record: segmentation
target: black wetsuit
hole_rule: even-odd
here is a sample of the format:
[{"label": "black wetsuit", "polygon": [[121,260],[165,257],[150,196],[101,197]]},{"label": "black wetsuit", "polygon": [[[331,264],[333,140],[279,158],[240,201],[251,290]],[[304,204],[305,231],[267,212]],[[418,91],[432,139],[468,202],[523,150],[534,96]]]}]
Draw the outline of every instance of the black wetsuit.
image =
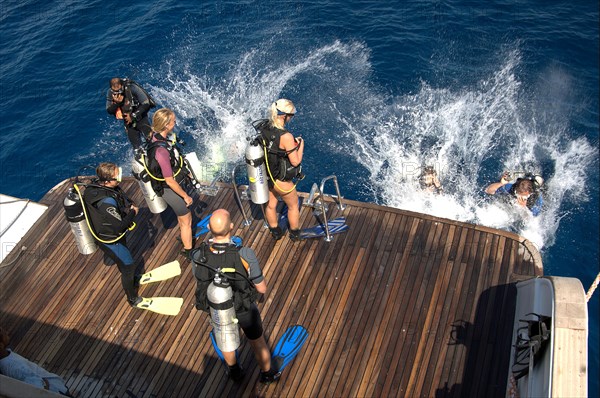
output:
[{"label": "black wetsuit", "polygon": [[116,116],[118,110],[121,109],[122,113],[130,113],[132,118],[132,123],[128,124],[124,118],[124,125],[128,138],[134,149],[139,148],[149,137],[151,133],[151,126],[148,117],[148,112],[153,107],[150,99],[137,83],[133,82],[129,82],[124,85],[124,100],[120,103],[113,102],[110,87],[107,93],[106,109],[109,114]]},{"label": "black wetsuit", "polygon": [[[136,213],[130,209],[130,202],[119,187],[111,188],[101,186],[89,185],[84,192],[83,197],[94,233],[101,239],[110,242],[125,232],[132,223]],[[133,305],[138,298],[137,289],[140,277],[143,273],[143,262],[136,266],[126,243],[125,234],[120,239],[113,243],[106,243],[96,240],[97,244],[104,253],[116,263],[121,274],[121,282],[129,303]]]}]

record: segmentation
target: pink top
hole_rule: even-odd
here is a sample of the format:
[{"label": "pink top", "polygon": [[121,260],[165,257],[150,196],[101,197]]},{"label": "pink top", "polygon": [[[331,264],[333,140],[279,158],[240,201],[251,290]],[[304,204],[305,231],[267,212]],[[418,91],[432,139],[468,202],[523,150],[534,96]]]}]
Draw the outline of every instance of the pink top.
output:
[{"label": "pink top", "polygon": [[[158,147],[155,152],[155,157],[160,166],[163,178],[172,177],[173,173],[170,163],[170,158],[168,150],[163,147]],[[153,142],[157,141],[153,136]]]}]

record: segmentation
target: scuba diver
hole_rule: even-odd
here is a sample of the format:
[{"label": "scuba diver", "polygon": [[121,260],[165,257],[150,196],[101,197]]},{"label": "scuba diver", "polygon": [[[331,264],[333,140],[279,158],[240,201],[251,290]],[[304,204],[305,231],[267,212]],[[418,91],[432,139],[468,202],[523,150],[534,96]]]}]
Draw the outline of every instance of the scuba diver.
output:
[{"label": "scuba diver", "polygon": [[169,108],[161,108],[155,112],[153,117],[151,141],[147,148],[147,163],[145,162],[152,186],[157,195],[162,197],[175,213],[177,217],[183,249],[181,254],[189,259],[193,247],[192,230],[192,215],[189,209],[193,201],[182,186],[188,178],[189,172],[181,155],[176,145],[176,139],[169,140],[168,138],[174,137],[173,130],[176,123],[175,113]]},{"label": "scuba diver", "polygon": [[[196,298],[196,308],[211,314],[214,338],[228,368],[229,377],[236,382],[244,378],[244,371],[237,361],[236,350],[239,345],[239,327],[241,327],[249,341],[260,368],[260,382],[267,384],[279,379],[281,373],[271,365],[271,353],[264,337],[262,321],[256,302],[257,295],[266,293],[267,286],[255,253],[251,248],[238,245],[232,240],[231,233],[234,227],[228,211],[224,209],[216,209],[209,220],[209,228],[213,235],[213,241],[209,244],[203,242],[193,253],[192,271],[197,281]],[[229,269],[225,285],[214,285],[215,273],[223,275]],[[237,321],[223,324],[228,315],[233,315]],[[215,304],[215,296],[224,300]],[[227,314],[226,311],[234,311],[234,314]],[[221,269],[224,272],[214,272]],[[214,311],[218,317],[213,316]]]},{"label": "scuba diver", "polygon": [[518,178],[514,183],[510,183],[512,178],[509,172],[504,172],[499,182],[491,183],[485,190],[486,193],[492,195],[498,194],[505,195],[515,198],[517,206],[525,207],[530,210],[533,216],[538,216],[542,210],[543,202],[541,191],[541,187],[544,181],[541,176],[528,173],[522,178]]},{"label": "scuba diver", "polygon": [[423,167],[421,175],[419,177],[419,183],[420,189],[424,191],[438,194],[442,192],[443,188],[437,176],[437,173],[432,165]]},{"label": "scuba diver", "polygon": [[122,119],[124,123],[126,133],[131,144],[136,151],[144,142],[150,138],[151,130],[150,124],[148,118],[148,113],[150,109],[156,106],[155,102],[146,91],[140,85],[130,79],[112,78],[110,81],[110,87],[107,92],[106,109],[109,114],[113,115],[118,119]]},{"label": "scuba diver", "polygon": [[296,185],[292,180],[296,179],[300,180],[304,178],[301,168],[305,141],[300,137],[294,137],[285,127],[296,113],[296,109],[292,101],[285,99],[280,99],[271,104],[269,111],[269,119],[263,119],[253,122],[253,127],[259,132],[266,155],[266,162],[269,187],[269,199],[266,210],[266,219],[271,233],[274,239],[278,240],[283,237],[283,232],[278,223],[276,208],[278,203],[278,196],[282,198],[288,208],[289,232],[290,240],[299,241],[300,227],[299,223],[300,215]]},{"label": "scuba diver", "polygon": [[121,274],[121,282],[129,304],[134,307],[142,302],[142,298],[138,296],[139,281],[143,272],[143,263],[135,265],[130,251],[126,245],[125,233],[135,226],[133,220],[138,212],[138,208],[125,194],[119,186],[122,174],[121,168],[114,164],[105,162],[100,164],[96,170],[98,179],[86,186],[83,196],[91,229],[98,245],[103,252],[116,263]]}]

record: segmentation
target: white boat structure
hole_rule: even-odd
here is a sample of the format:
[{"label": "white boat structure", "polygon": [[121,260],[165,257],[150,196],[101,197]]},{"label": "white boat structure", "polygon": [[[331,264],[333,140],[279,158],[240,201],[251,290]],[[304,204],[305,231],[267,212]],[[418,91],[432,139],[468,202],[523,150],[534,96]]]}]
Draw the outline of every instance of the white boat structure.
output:
[{"label": "white boat structure", "polygon": [[588,339],[588,314],[584,288],[577,278],[555,277],[542,277],[527,280],[517,283],[517,302],[513,332],[513,352],[509,377],[510,383],[509,396],[534,397],[587,397]]}]

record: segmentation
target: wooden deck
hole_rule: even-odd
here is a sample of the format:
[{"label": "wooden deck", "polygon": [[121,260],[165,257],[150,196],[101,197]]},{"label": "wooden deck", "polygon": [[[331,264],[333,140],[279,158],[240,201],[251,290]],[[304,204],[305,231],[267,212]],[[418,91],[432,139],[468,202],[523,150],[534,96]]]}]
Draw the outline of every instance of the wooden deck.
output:
[{"label": "wooden deck", "polygon": [[[229,185],[223,185],[218,196],[198,198],[208,206],[195,220],[222,206],[231,211],[238,233],[259,257],[269,290],[259,303],[268,340],[271,347],[288,325],[303,324],[311,334],[306,345],[278,382],[263,388],[258,382],[258,368],[244,336],[239,357],[248,374],[240,384],[230,383],[209,341],[207,315],[194,309],[195,280],[175,238],[180,234],[171,210],[154,216],[144,206],[139,213],[135,232],[128,239],[135,259],[144,260],[147,271],[177,258],[182,264],[182,276],[140,288],[143,296],[182,296],[185,303],[178,317],[170,317],[128,307],[116,267],[105,265],[101,250],[89,256],[79,255],[61,208],[69,183],[59,184],[40,201],[50,208],[19,244],[28,247],[15,262],[16,249],[0,264],[0,324],[11,333],[13,350],[62,376],[77,397],[181,397],[264,396],[311,397],[505,396],[515,296],[514,281],[542,274],[540,257],[530,243],[511,233],[360,202],[347,201],[348,207],[343,213],[330,204],[328,217],[346,216],[350,229],[329,243],[316,239],[293,243],[287,237],[275,243],[259,218],[251,226],[242,228],[242,218]],[[122,185],[138,203],[144,203],[136,182],[128,178]],[[316,223],[310,208],[302,208],[301,217],[303,228]]]}]

